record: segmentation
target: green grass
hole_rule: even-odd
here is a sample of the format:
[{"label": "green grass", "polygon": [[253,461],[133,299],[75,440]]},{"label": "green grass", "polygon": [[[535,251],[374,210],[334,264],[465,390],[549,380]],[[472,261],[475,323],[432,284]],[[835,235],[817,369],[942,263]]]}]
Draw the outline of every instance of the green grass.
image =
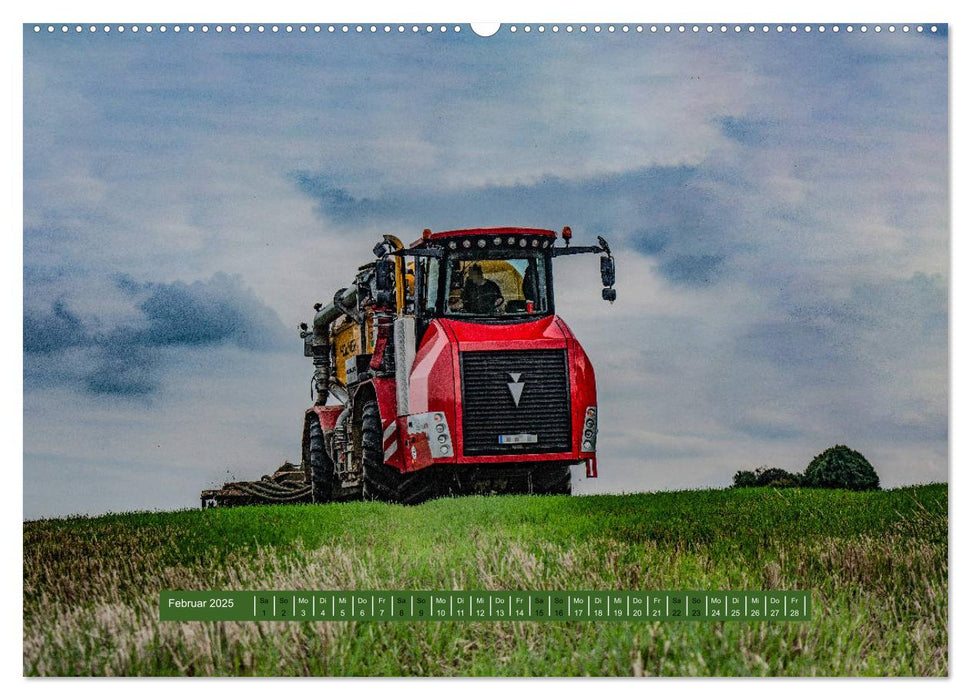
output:
[{"label": "green grass", "polygon": [[[367,503],[126,514],[24,523],[24,674],[29,675],[837,675],[947,675],[947,485],[937,484],[866,493],[797,489],[744,489],[578,497],[475,497],[432,501],[416,508]],[[669,589],[805,589],[813,591],[812,622],[597,623],[461,622],[163,623],[158,620],[158,592],[163,589],[512,589]]]}]

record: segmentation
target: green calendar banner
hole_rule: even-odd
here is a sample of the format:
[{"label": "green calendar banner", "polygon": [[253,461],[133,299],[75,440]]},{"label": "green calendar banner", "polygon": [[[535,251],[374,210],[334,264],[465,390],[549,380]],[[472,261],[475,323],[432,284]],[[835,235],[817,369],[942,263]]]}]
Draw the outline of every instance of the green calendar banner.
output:
[{"label": "green calendar banner", "polygon": [[811,614],[811,595],[806,591],[600,591],[162,591],[160,595],[160,620],[165,621],[408,621],[602,621],[807,621]]}]

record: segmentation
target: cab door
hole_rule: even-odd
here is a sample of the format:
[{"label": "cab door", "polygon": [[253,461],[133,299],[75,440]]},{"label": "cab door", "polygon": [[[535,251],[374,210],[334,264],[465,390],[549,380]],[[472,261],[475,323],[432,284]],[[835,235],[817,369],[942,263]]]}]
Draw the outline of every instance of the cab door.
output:
[{"label": "cab door", "polygon": [[440,299],[440,287],[441,271],[440,260],[436,257],[418,257],[415,261],[416,280],[415,285],[416,340],[419,345],[432,319],[439,317]]}]

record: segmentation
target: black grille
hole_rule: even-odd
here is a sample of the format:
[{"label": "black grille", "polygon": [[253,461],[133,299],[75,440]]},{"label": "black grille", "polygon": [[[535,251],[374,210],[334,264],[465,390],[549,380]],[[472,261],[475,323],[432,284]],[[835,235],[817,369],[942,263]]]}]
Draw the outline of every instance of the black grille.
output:
[{"label": "black grille", "polygon": [[[529,454],[571,451],[570,391],[565,350],[461,352],[464,454],[469,455]],[[499,444],[500,435],[537,435],[537,443]],[[518,378],[522,385],[522,393],[517,407],[509,385],[513,380],[511,374],[520,374]]]}]

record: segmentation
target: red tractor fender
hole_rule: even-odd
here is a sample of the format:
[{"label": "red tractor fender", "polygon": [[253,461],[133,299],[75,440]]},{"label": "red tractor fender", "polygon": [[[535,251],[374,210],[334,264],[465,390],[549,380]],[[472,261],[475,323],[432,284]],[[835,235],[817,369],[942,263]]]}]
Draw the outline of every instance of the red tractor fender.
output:
[{"label": "red tractor fender", "polygon": [[310,441],[309,434],[310,428],[312,421],[317,420],[321,428],[325,435],[334,429],[337,420],[344,407],[340,405],[332,406],[327,406],[315,405],[306,410],[303,424],[301,444],[302,448],[302,463],[306,469],[309,469],[310,460],[309,451],[309,445]]},{"label": "red tractor fender", "polygon": [[322,431],[326,432],[334,429],[337,420],[344,407],[341,405],[334,405],[316,406],[316,405],[306,410],[305,427],[313,415],[316,415]]},{"label": "red tractor fender", "polygon": [[378,405],[382,431],[382,446],[384,457],[384,463],[397,468],[399,470],[403,469],[402,451],[399,447],[399,421],[397,417],[397,396],[395,378],[375,378],[369,382],[374,393]]}]

